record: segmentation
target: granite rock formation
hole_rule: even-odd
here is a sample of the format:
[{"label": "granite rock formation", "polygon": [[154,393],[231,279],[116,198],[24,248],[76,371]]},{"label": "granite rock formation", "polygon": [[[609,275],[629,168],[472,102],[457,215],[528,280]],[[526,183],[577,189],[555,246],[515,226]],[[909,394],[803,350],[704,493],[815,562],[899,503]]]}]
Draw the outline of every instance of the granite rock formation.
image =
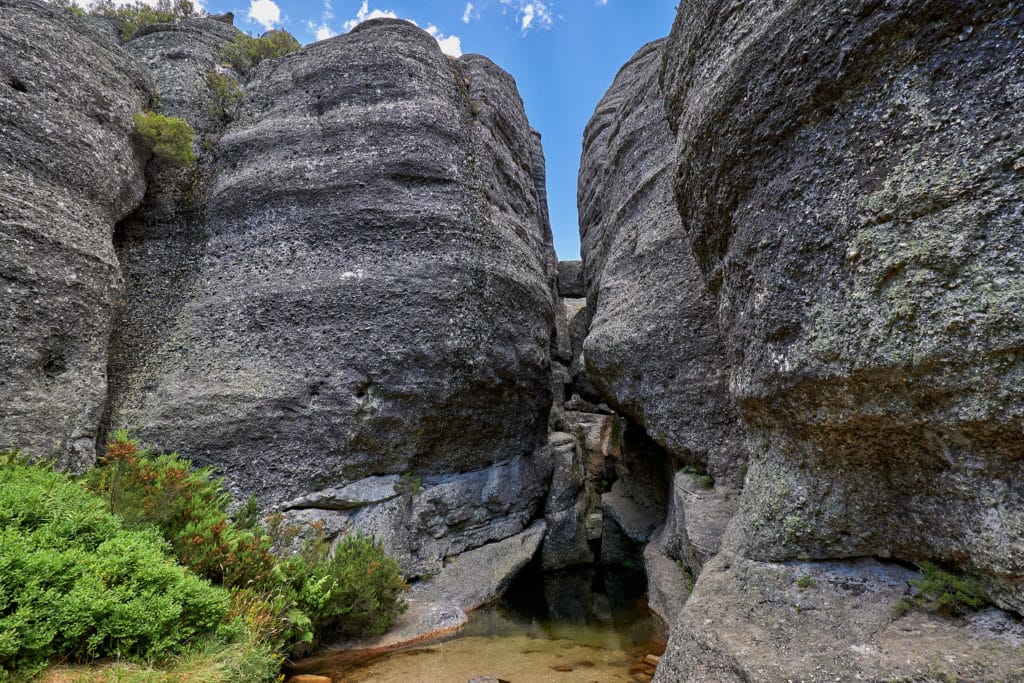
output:
[{"label": "granite rock formation", "polygon": [[662,88],[676,139],[674,174],[679,214],[713,292],[734,369],[731,388],[742,408],[754,455],[730,545],[747,557],[763,560],[873,556],[936,561],[981,579],[998,605],[1024,611],[1024,491],[1014,484],[1024,476],[1024,388],[1019,347],[1024,324],[1021,209],[1024,198],[1023,15],[1015,4],[995,2],[843,2],[840,7],[795,1],[727,10],[716,2],[689,3],[681,8],[667,46]]},{"label": "granite rock formation", "polygon": [[86,20],[48,3],[4,0],[0,4],[0,246],[0,317],[7,323],[0,344],[0,449],[19,448],[31,455],[55,460],[61,468],[81,470],[94,461],[98,426],[106,400],[108,344],[116,305],[123,289],[121,269],[111,240],[116,223],[138,205],[143,198],[145,156],[134,140],[133,114],[148,101],[153,85],[147,72],[119,48],[113,39]]},{"label": "granite rock formation", "polygon": [[621,69],[585,130],[579,189],[580,229],[590,323],[583,349],[588,379],[612,405],[645,429],[648,435],[679,459],[709,472],[714,479],[738,483],[740,469],[746,458],[734,405],[728,391],[725,348],[719,335],[714,302],[704,283],[681,222],[672,193],[672,139],[657,79],[664,41],[647,44]]},{"label": "granite rock formation", "polygon": [[[580,176],[581,238],[592,322],[584,346],[588,380],[676,458],[679,444],[707,439],[693,428],[693,417],[665,414],[673,368],[701,373],[723,394],[749,453],[749,468],[705,493],[676,478],[666,524],[654,532],[647,556],[649,568],[672,556],[699,573],[693,595],[675,614],[672,638],[656,680],[812,680],[841,677],[1010,675],[1024,664],[1019,628],[996,609],[956,624],[918,613],[901,617],[892,609],[917,571],[862,558],[894,559],[908,564],[929,561],[980,580],[993,604],[1019,614],[1024,610],[1024,499],[1016,483],[1024,475],[1020,344],[1024,186],[1023,15],[1013,2],[843,2],[829,7],[805,1],[727,4],[706,0],[682,4],[668,40],[647,47],[622,69],[588,127]],[[715,330],[692,361],[681,341],[657,348],[667,334],[660,313],[697,293],[703,302],[677,330]],[[823,633],[833,638],[820,658],[799,649]],[[670,207],[653,199],[659,182],[670,185]],[[682,237],[657,249],[644,248],[669,234]],[[815,574],[794,594],[797,571]],[[913,644],[902,633],[908,628],[921,635]],[[958,657],[937,662],[947,649]]]},{"label": "granite rock formation", "polygon": [[[543,160],[511,77],[479,55],[449,60],[429,35],[405,21],[369,21],[347,34],[260,65],[245,84],[245,97],[213,149],[214,176],[193,217],[167,232],[159,221],[135,230],[127,262],[138,272],[150,253],[180,253],[157,286],[163,297],[137,300],[153,324],[145,351],[133,351],[111,399],[111,427],[126,426],[145,441],[216,466],[239,494],[256,493],[263,503],[317,517],[338,533],[354,526],[378,533],[410,574],[437,571],[441,558],[520,532],[541,505],[551,470],[546,448],[555,265],[546,210],[534,179]],[[397,475],[406,477],[386,496],[356,505],[330,503],[334,490]],[[186,28],[179,32],[203,46],[206,34]],[[228,37],[216,28],[212,43]]]}]

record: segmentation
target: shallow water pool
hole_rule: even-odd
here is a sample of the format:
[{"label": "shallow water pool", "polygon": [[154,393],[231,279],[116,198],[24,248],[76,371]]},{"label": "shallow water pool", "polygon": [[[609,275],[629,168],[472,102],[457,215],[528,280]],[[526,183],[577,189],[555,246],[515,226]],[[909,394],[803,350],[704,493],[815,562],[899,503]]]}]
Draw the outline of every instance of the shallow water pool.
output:
[{"label": "shallow water pool", "polygon": [[644,574],[626,569],[545,573],[534,570],[523,573],[499,602],[471,613],[468,626],[439,642],[411,647],[368,659],[348,654],[317,658],[317,668],[303,671],[330,677],[334,683],[462,683],[482,675],[513,683],[580,683],[633,682],[646,679],[640,673],[645,655],[661,655],[665,642],[664,625],[646,609]]}]

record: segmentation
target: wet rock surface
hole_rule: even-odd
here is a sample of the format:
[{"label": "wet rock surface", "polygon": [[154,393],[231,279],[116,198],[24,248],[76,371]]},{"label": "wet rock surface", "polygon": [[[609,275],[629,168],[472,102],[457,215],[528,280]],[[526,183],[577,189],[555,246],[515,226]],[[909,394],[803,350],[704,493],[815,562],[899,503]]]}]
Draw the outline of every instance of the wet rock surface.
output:
[{"label": "wet rock surface", "polygon": [[145,155],[135,146],[133,116],[149,99],[152,84],[149,75],[93,24],[45,2],[4,0],[0,5],[0,223],[0,317],[7,323],[0,344],[0,449],[19,448],[32,455],[54,460],[61,468],[81,470],[93,463],[98,424],[105,404],[108,343],[115,309],[123,290],[121,269],[111,242],[115,224],[143,200]]}]

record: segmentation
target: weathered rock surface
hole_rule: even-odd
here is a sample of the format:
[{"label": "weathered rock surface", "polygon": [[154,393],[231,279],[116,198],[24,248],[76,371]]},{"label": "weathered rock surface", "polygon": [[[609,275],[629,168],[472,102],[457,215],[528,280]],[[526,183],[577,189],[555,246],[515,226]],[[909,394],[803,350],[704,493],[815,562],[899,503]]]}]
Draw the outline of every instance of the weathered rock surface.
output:
[{"label": "weathered rock surface", "polygon": [[[219,167],[197,230],[180,238],[195,258],[183,265],[170,315],[163,316],[144,361],[134,366],[113,400],[112,426],[130,426],[146,443],[177,449],[221,471],[236,491],[258,493],[262,501],[326,516],[334,530],[355,526],[380,533],[409,571],[428,571],[446,556],[518,533],[540,507],[550,473],[545,444],[550,385],[554,266],[546,209],[538,196],[535,178],[539,140],[532,134],[511,77],[480,56],[448,60],[431,36],[404,21],[369,21],[350,33],[260,65],[246,86],[246,97],[215,149]],[[407,473],[414,492],[349,510],[317,512],[310,506],[343,507],[354,499],[345,490]]]},{"label": "weathered rock surface", "polygon": [[125,294],[112,335],[109,368],[111,411],[119,412],[123,397],[143,393],[144,385],[155,386],[149,365],[163,343],[167,332],[175,323],[202,270],[209,236],[205,223],[205,197],[217,164],[209,149],[229,121],[224,113],[214,113],[207,73],[218,70],[224,50],[241,32],[228,23],[210,18],[196,18],[173,23],[148,25],[123,47],[149,69],[159,93],[160,108],[163,114],[185,118],[196,131],[193,147],[200,163],[196,166],[184,169],[154,162],[147,169],[148,190],[141,208],[119,224],[114,243],[124,272]]},{"label": "weathered rock surface", "polygon": [[706,681],[963,680],[1017,680],[1024,669],[1024,627],[1005,613],[992,608],[958,620],[916,611],[902,617],[895,614],[894,603],[908,592],[907,581],[920,575],[902,567],[870,560],[836,562],[761,563],[723,552],[706,566],[673,629],[669,644],[654,680],[659,682]]},{"label": "weathered rock surface", "polygon": [[714,478],[738,483],[738,470],[746,458],[733,404],[728,392],[725,348],[720,339],[714,301],[706,288],[681,223],[672,193],[672,140],[657,79],[664,41],[647,44],[622,68],[585,130],[579,189],[580,229],[590,321],[583,348],[588,378],[613,406],[640,424],[652,438],[676,456],[708,470]]},{"label": "weathered rock surface", "polygon": [[113,39],[88,22],[56,6],[32,0],[3,0],[0,4],[0,249],[0,318],[6,322],[0,345],[0,449],[19,448],[69,469],[84,469],[94,461],[97,429],[106,398],[106,372],[108,344],[115,306],[122,292],[122,277],[112,240],[115,223],[142,201],[144,155],[135,147],[132,115],[146,104],[152,85],[146,72],[117,47]]},{"label": "weathered rock surface", "polygon": [[584,449],[574,434],[555,432],[549,436],[553,465],[553,472],[545,503],[544,518],[548,529],[541,549],[542,566],[547,570],[592,563],[594,559],[590,546],[586,525],[586,518],[596,503],[593,487],[587,485]]},{"label": "weathered rock surface", "polygon": [[551,457],[546,447],[530,455],[501,462],[487,468],[464,473],[417,478],[413,476],[375,476],[319,491],[279,505],[294,522],[309,523],[320,520],[329,536],[357,529],[374,535],[408,575],[417,576],[438,573],[445,558],[484,544],[516,534],[529,523],[546,495],[551,474]]},{"label": "weathered rock surface", "polygon": [[579,260],[574,260],[570,261],[558,261],[558,295],[564,298],[577,299],[586,297],[586,289],[583,270],[583,263]]},{"label": "weathered rock surface", "polygon": [[517,574],[536,554],[546,531],[544,521],[538,521],[520,533],[500,541],[479,547],[451,558],[433,579],[416,584],[406,597],[407,607],[385,634],[375,639],[349,642],[337,644],[337,649],[381,652],[424,641],[459,629],[468,622],[467,613],[499,598]]},{"label": "weathered rock surface", "polygon": [[700,485],[695,476],[682,471],[673,475],[672,494],[664,528],[658,542],[672,556],[682,561],[696,577],[708,560],[718,553],[729,524],[736,513],[740,502],[740,492],[721,485],[708,489]]},{"label": "weathered rock surface", "polygon": [[670,120],[676,132],[675,192],[683,224],[717,299],[720,321],[735,369],[731,387],[741,405],[755,453],[738,518],[726,543],[748,557],[764,560],[866,556],[938,561],[981,578],[1000,605],[1024,612],[1024,491],[1013,483],[1024,478],[1024,382],[1020,344],[1024,321],[1023,222],[1024,190],[1024,16],[1015,4],[998,2],[843,2],[826,6],[794,0],[730,7],[709,1],[682,4],[667,49],[663,84]]}]

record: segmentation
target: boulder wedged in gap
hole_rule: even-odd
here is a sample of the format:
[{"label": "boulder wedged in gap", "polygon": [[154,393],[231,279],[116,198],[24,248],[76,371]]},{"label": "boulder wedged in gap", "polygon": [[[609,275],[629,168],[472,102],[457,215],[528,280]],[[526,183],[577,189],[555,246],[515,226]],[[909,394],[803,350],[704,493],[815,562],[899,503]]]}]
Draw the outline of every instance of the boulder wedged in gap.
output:
[{"label": "boulder wedged in gap", "polygon": [[0,157],[0,264],[0,317],[7,323],[0,344],[0,449],[23,449],[26,454],[54,461],[59,468],[83,470],[95,461],[97,430],[106,399],[108,343],[115,309],[123,293],[122,273],[113,246],[114,225],[137,206],[143,197],[145,152],[136,144],[133,117],[147,103],[153,86],[148,74],[107,35],[87,20],[48,2],[0,1],[0,128],[4,129]]}]

